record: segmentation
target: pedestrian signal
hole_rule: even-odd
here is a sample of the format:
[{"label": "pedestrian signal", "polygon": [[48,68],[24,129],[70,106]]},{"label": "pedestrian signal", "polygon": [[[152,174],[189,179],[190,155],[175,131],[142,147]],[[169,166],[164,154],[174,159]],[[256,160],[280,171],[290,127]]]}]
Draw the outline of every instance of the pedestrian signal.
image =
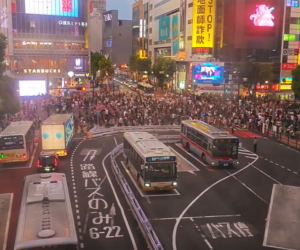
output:
[{"label": "pedestrian signal", "polygon": [[229,89],[227,88],[226,87],[225,92],[228,93]]}]

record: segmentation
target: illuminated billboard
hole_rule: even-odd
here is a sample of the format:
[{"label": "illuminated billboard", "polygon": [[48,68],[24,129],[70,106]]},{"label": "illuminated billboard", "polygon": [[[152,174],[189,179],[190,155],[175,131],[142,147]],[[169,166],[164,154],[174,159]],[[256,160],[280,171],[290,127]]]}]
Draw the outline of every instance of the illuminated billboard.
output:
[{"label": "illuminated billboard", "polygon": [[204,1],[194,0],[193,3],[193,19],[192,44],[192,48],[213,48],[214,40],[214,32],[215,10],[215,4],[216,0],[210,0]]},{"label": "illuminated billboard", "polygon": [[274,7],[270,7],[266,5],[262,4],[258,5],[256,5],[256,12],[257,13],[250,15],[250,20],[252,20],[254,26],[267,27],[273,27],[274,25],[274,21],[273,21],[275,17],[274,16],[272,13],[274,9]]},{"label": "illuminated billboard", "polygon": [[192,78],[193,82],[197,83],[206,84],[223,84],[224,82],[224,66],[214,65],[210,63],[204,63],[203,65],[201,64],[194,64],[192,67]]},{"label": "illuminated billboard", "polygon": [[41,125],[42,140],[42,144],[43,150],[52,150],[65,149],[65,140],[64,125],[43,125],[42,127]]},{"label": "illuminated billboard", "polygon": [[78,17],[78,0],[25,0],[25,13],[28,14],[51,15],[54,16],[75,17]]},{"label": "illuminated billboard", "polygon": [[19,95],[22,96],[32,96],[45,95],[46,93],[46,82],[43,80],[22,80],[24,81],[19,81]]}]

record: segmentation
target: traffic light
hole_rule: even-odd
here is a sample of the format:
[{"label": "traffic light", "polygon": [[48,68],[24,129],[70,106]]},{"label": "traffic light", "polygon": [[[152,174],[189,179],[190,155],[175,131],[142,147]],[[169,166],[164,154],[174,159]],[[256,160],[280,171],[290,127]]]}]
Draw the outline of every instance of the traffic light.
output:
[{"label": "traffic light", "polygon": [[4,155],[5,154],[1,153],[1,159],[4,159]]},{"label": "traffic light", "polygon": [[229,89],[227,87],[225,90],[225,93],[228,93],[229,91]]},{"label": "traffic light", "polygon": [[86,89],[86,87],[76,87],[76,90],[80,90],[85,91]]}]

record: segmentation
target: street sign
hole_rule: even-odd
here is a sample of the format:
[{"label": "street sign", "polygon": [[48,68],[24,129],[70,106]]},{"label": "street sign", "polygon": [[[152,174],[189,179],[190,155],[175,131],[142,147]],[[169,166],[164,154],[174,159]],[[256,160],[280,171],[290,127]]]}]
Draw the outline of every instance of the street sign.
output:
[{"label": "street sign", "polygon": [[283,55],[286,56],[291,56],[298,55],[298,49],[283,49]]}]

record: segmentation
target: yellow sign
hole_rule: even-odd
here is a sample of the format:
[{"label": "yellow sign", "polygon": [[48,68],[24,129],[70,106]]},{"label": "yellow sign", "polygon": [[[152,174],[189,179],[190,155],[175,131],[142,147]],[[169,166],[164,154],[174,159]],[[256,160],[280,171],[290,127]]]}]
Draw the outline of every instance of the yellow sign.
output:
[{"label": "yellow sign", "polygon": [[195,48],[213,48],[214,38],[214,30],[215,8],[215,1],[217,0],[194,0],[193,3],[193,26],[192,43],[192,47]]},{"label": "yellow sign", "polygon": [[290,85],[281,85],[280,88],[280,90],[291,90],[292,88],[292,86]]}]

